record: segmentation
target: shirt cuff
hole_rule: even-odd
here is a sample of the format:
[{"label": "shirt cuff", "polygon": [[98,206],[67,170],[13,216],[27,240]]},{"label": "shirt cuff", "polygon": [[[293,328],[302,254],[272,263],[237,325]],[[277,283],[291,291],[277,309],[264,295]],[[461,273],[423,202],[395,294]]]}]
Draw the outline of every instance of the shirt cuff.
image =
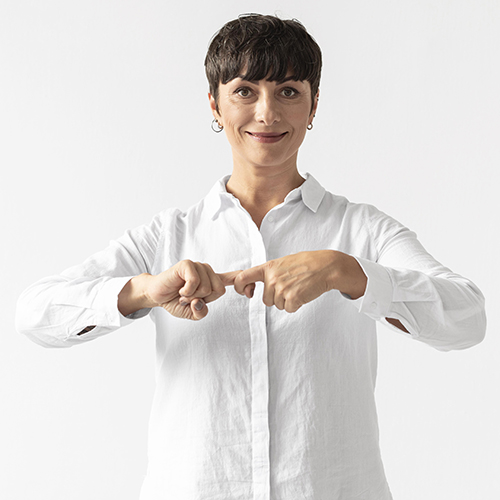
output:
[{"label": "shirt cuff", "polygon": [[389,274],[383,266],[374,262],[361,258],[355,257],[367,278],[367,283],[364,295],[358,299],[353,300],[353,304],[357,307],[358,311],[365,314],[375,320],[379,320],[388,316],[391,307],[393,294],[393,285]]},{"label": "shirt cuff", "polygon": [[103,314],[105,325],[101,326],[115,327],[118,328],[132,323],[134,318],[131,315],[127,316],[123,316],[118,309],[118,295],[124,287],[134,276],[127,277],[111,278],[104,283],[99,291],[95,296],[91,306],[93,310],[98,311]]}]

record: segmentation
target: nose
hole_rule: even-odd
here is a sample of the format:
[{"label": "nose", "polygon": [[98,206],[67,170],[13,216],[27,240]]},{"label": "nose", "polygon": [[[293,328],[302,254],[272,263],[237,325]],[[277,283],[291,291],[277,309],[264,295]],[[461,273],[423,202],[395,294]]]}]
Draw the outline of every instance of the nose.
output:
[{"label": "nose", "polygon": [[274,94],[270,93],[264,92],[259,97],[256,108],[256,117],[257,121],[267,126],[271,126],[276,123],[280,121],[281,117],[280,115],[279,104],[276,100]]}]

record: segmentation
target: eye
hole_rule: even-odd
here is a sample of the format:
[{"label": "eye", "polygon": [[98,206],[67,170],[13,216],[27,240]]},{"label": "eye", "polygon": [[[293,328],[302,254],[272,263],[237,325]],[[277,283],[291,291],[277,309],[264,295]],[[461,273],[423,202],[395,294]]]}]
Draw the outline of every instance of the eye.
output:
[{"label": "eye", "polygon": [[294,97],[294,96],[298,95],[298,91],[293,88],[289,87],[285,87],[287,88],[282,89],[281,94],[286,97]]},{"label": "eye", "polygon": [[243,88],[238,88],[235,92],[235,94],[239,95],[241,97],[246,98],[250,97],[251,93],[251,90],[247,87],[241,87]]}]

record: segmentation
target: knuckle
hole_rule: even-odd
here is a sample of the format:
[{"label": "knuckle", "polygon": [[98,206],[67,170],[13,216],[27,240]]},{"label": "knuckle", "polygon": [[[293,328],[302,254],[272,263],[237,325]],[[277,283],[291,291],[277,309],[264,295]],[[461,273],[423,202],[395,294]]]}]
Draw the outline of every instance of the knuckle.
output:
[{"label": "knuckle", "polygon": [[280,274],[273,269],[269,270],[271,271],[266,272],[266,280],[274,285],[276,285],[280,280]]},{"label": "knuckle", "polygon": [[200,282],[200,280],[199,276],[195,275],[193,276],[188,277],[189,289],[193,291],[192,292],[193,294]]},{"label": "knuckle", "polygon": [[273,274],[268,278],[268,284],[276,289],[279,287],[280,287],[280,282],[277,276]]},{"label": "knuckle", "polygon": [[271,270],[275,268],[276,266],[276,260],[270,260],[266,262],[265,267],[267,270]]},{"label": "knuckle", "polygon": [[203,284],[198,288],[197,293],[203,295],[203,296],[207,296],[212,293],[212,290],[210,286]]},{"label": "knuckle", "polygon": [[266,306],[271,307],[273,305],[273,301],[268,297],[263,297],[263,302]]},{"label": "knuckle", "polygon": [[245,272],[243,271],[235,278],[234,285],[233,285],[236,292],[242,294],[246,285],[246,283]]}]

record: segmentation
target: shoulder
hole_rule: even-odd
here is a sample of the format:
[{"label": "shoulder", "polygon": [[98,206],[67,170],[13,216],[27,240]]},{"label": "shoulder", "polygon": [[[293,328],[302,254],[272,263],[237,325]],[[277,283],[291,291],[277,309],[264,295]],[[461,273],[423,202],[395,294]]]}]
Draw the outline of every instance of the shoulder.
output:
[{"label": "shoulder", "polygon": [[172,237],[181,236],[204,224],[204,223],[210,216],[210,212],[211,208],[207,198],[204,198],[193,205],[184,210],[177,208],[168,208],[156,214],[153,218],[150,225],[156,229],[159,234],[168,234]]},{"label": "shoulder", "polygon": [[380,229],[384,227],[393,226],[404,227],[401,223],[372,204],[355,202],[351,201],[346,197],[342,196],[326,191],[323,203],[325,209],[329,211],[334,211],[340,214],[351,223],[356,222],[375,228],[376,227]]},{"label": "shoulder", "polygon": [[368,203],[351,202],[348,198],[331,193],[327,191],[324,198],[324,209],[339,218],[342,231],[348,234],[353,238],[357,238],[369,240],[376,249],[377,253],[381,253],[389,242],[396,238],[407,237],[414,238],[415,234],[399,221],[373,205]]}]

